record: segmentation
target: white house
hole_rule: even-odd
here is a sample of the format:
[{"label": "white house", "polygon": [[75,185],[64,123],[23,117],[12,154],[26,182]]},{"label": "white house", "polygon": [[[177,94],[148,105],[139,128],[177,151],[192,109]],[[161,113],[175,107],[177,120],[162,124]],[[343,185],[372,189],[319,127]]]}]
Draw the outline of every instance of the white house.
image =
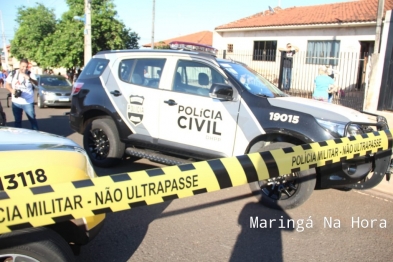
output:
[{"label": "white house", "polygon": [[[283,9],[276,7],[272,11],[268,10],[227,24],[216,27],[213,36],[213,45],[219,49],[229,49],[227,45],[232,45],[233,50],[258,49],[264,48],[265,46],[256,44],[257,41],[267,42],[265,47],[285,47],[286,43],[290,42],[294,45],[296,45],[302,50],[310,51],[313,41],[325,41],[324,46],[336,40],[341,52],[352,52],[369,51],[373,50],[376,32],[378,0],[361,0],[355,1],[321,5],[294,7]],[[383,18],[386,11],[393,9],[393,0],[385,0],[385,5],[383,14]]]},{"label": "white house", "polygon": [[[241,59],[255,68],[261,67],[260,73],[267,75],[274,83],[277,79],[279,70],[279,53],[277,49],[289,43],[299,48],[298,55],[294,55],[294,66],[292,74],[295,88],[311,90],[313,86],[313,79],[317,73],[317,66],[329,64],[342,73],[336,80],[343,89],[365,89],[364,84],[368,77],[366,73],[368,56],[374,52],[376,36],[378,0],[360,0],[356,1],[319,5],[295,7],[283,9],[278,7],[216,27],[213,33],[213,46],[220,50],[226,50],[226,54],[232,58],[237,56],[239,52],[252,51],[246,60]],[[384,0],[383,19],[387,10],[393,9],[393,0]],[[276,72],[274,77],[266,70]],[[304,76],[305,72],[309,72],[310,76]],[[364,86],[358,85],[359,80]]]}]

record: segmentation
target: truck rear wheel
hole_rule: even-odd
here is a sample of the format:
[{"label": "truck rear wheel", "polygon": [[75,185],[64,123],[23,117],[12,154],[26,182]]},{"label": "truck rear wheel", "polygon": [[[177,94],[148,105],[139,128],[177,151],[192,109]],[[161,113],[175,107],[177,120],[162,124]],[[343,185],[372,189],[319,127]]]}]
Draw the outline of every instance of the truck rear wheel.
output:
[{"label": "truck rear wheel", "polygon": [[83,140],[84,148],[89,156],[93,164],[99,167],[105,167],[103,168],[111,167],[117,164],[122,158],[124,154],[125,148],[125,144],[121,142],[118,134],[116,126],[112,119],[108,118],[97,118],[89,122],[85,129],[83,136]]},{"label": "truck rear wheel", "polygon": [[[267,181],[260,181],[251,183],[250,186],[251,190],[255,193],[262,204],[269,207],[277,209],[289,209],[297,207],[304,203],[311,195],[315,187],[316,182],[315,175],[315,169],[309,169],[309,170],[293,173],[286,177],[279,177],[275,179],[270,179]],[[263,142],[261,146],[252,147],[249,153],[268,151],[281,148],[292,147],[295,145],[284,142],[277,142],[264,146]]]},{"label": "truck rear wheel", "polygon": [[1,235],[0,238],[0,261],[17,261],[40,262],[67,262],[74,261],[75,257],[69,245],[62,237],[52,230],[45,228],[30,228],[32,229],[21,230]]}]

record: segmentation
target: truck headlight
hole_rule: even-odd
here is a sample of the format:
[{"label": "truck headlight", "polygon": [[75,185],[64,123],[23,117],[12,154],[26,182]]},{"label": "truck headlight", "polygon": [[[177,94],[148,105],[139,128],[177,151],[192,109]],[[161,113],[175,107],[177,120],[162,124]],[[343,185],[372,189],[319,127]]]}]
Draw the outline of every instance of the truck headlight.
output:
[{"label": "truck headlight", "polygon": [[[344,136],[345,124],[341,123],[324,120],[320,119],[316,119],[319,124],[320,125],[324,128],[328,130],[331,134],[338,137],[342,137]],[[351,124],[348,128],[346,136],[353,136],[358,135],[363,133],[363,132],[360,126],[355,124]]]}]

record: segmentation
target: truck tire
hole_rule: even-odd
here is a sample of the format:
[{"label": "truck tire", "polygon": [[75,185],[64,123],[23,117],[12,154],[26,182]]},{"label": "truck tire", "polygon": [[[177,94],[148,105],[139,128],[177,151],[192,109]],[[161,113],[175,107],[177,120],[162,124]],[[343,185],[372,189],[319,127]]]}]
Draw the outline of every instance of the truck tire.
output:
[{"label": "truck tire", "polygon": [[46,262],[67,262],[74,261],[75,257],[68,243],[57,233],[47,228],[31,228],[29,229],[20,230],[5,234],[0,236],[0,261],[23,261]]},{"label": "truck tire", "polygon": [[[271,208],[285,210],[297,207],[303,204],[311,195],[315,187],[316,181],[315,169],[310,169],[308,170],[294,173],[295,179],[278,184],[271,181],[260,181],[251,183],[250,187],[254,194],[255,193],[260,203]],[[295,145],[284,142],[277,142],[264,146],[265,143],[261,143],[262,145],[251,148],[250,153],[268,151],[281,148],[292,147]]]},{"label": "truck tire", "polygon": [[97,166],[106,168],[111,167],[119,163],[123,156],[125,151],[125,144],[120,141],[116,126],[112,119],[108,118],[97,118],[90,121],[87,125],[84,131],[83,138],[83,142],[84,148],[89,156],[93,164]]}]

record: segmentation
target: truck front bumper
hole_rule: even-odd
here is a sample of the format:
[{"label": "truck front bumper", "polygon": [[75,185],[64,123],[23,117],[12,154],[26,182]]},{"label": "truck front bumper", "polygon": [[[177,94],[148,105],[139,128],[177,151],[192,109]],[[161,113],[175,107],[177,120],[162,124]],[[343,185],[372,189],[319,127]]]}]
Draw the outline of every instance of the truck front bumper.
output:
[{"label": "truck front bumper", "polygon": [[390,148],[389,150],[381,151],[374,154],[343,161],[342,162],[317,168],[318,177],[320,178],[318,184],[320,188],[338,188],[342,187],[358,189],[366,189],[373,188],[381,182],[386,175],[387,179],[390,179],[390,175],[392,171],[392,151]]}]

